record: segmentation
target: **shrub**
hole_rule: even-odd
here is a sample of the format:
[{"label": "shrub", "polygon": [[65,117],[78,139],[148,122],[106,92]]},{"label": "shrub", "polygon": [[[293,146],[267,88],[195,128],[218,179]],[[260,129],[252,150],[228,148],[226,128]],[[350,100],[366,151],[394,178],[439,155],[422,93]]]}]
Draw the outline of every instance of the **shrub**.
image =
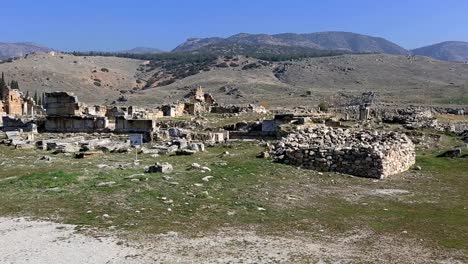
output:
[{"label": "shrub", "polygon": [[262,66],[256,63],[249,63],[242,67],[242,70],[247,70],[252,69],[259,68]]},{"label": "shrub", "polygon": [[221,68],[228,68],[229,67],[227,63],[223,62],[224,63],[217,64],[216,67]]},{"label": "shrub", "polygon": [[328,112],[329,108],[329,107],[328,103],[324,102],[321,102],[318,107],[319,107],[319,110],[324,112]]}]

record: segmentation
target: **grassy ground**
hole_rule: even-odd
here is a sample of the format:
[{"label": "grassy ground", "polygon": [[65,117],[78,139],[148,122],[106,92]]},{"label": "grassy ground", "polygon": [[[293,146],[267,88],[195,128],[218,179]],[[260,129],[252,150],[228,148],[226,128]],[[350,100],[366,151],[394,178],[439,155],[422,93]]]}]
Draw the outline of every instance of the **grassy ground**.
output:
[{"label": "grassy ground", "polygon": [[[419,241],[434,248],[455,249],[468,253],[468,206],[467,194],[468,178],[468,158],[437,158],[438,151],[419,151],[416,163],[422,167],[422,171],[411,171],[382,181],[360,178],[339,174],[323,174],[274,163],[269,160],[254,158],[263,148],[253,143],[233,143],[226,146],[217,146],[192,156],[162,156],[154,159],[147,155],[140,155],[141,166],[133,166],[133,154],[109,154],[88,160],[77,160],[70,156],[58,155],[49,163],[37,159],[48,153],[37,150],[17,150],[0,145],[0,215],[24,215],[102,228],[113,226],[122,230],[129,230],[137,234],[146,234],[175,231],[191,234],[227,227],[255,227],[256,231],[270,234],[299,231],[308,231],[311,235],[323,233],[340,234],[355,230],[369,230],[379,235],[402,236]],[[167,161],[174,165],[174,171],[165,180],[162,174],[145,174],[133,177],[142,180],[137,182],[124,178],[131,175],[143,173],[144,167],[157,162]],[[203,173],[189,168],[193,161],[209,167],[213,171]],[[375,191],[382,190],[404,190],[402,194],[382,194]],[[116,181],[112,187],[95,187],[98,182]],[[114,167],[98,168],[98,164],[106,164]],[[207,176],[214,176],[207,182],[201,179]],[[110,218],[102,218],[103,214],[108,214]],[[451,143],[456,139],[445,139]]]},{"label": "grassy ground", "polygon": [[223,114],[216,114],[211,113],[203,115],[209,120],[207,124],[211,127],[217,127],[221,128],[228,125],[235,124],[239,122],[252,122],[260,120],[269,119],[273,118],[272,114],[247,113],[242,113],[235,116],[224,117]]},{"label": "grassy ground", "polygon": [[466,115],[461,115],[443,114],[437,114],[436,117],[439,121],[444,122],[452,123],[461,122],[468,122],[468,116]]}]

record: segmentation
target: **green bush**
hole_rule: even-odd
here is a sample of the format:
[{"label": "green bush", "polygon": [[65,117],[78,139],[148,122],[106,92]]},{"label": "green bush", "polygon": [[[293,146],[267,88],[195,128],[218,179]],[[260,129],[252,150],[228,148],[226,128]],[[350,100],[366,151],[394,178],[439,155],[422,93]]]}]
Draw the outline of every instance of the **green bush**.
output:
[{"label": "green bush", "polygon": [[324,102],[321,102],[319,105],[319,110],[323,112],[328,112],[329,108],[329,107],[328,103]]}]

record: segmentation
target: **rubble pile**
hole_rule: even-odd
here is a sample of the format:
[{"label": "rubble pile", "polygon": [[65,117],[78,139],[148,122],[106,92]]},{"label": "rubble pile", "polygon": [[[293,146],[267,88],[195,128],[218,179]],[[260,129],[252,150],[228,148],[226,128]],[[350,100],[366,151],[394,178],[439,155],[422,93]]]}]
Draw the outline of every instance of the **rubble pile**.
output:
[{"label": "rubble pile", "polygon": [[393,174],[396,174],[408,170],[415,162],[415,150],[414,145],[406,135],[393,132],[369,131],[352,131],[347,129],[323,127],[307,128],[296,133],[289,134],[286,138],[282,138],[278,143],[269,150],[271,155],[276,161],[290,164],[308,169],[323,171],[334,171],[358,176],[381,179]]},{"label": "rubble pile", "polygon": [[386,123],[392,123],[403,124],[407,128],[437,128],[438,124],[436,119],[433,115],[431,111],[427,110],[416,109],[410,108],[406,108],[402,109],[396,109],[393,111],[384,111],[382,115],[382,121]]}]

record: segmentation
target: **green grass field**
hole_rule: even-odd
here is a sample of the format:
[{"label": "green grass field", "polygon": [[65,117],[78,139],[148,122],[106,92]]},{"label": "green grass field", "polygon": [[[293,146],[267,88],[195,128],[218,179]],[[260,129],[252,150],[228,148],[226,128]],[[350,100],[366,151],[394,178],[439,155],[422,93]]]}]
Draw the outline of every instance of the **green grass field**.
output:
[{"label": "green grass field", "polygon": [[[340,174],[323,174],[274,163],[269,160],[254,158],[263,148],[252,143],[233,143],[228,146],[217,146],[192,156],[163,156],[154,159],[147,155],[140,155],[141,165],[136,167],[132,165],[133,154],[108,154],[91,160],[77,160],[70,156],[57,155],[51,163],[38,160],[45,152],[37,150],[17,150],[4,146],[0,147],[0,159],[2,166],[0,173],[0,215],[23,215],[80,225],[105,228],[112,226],[137,233],[159,233],[174,230],[188,234],[215,230],[224,227],[254,227],[258,232],[275,233],[306,231],[316,235],[319,230],[339,234],[358,229],[370,230],[378,234],[400,235],[403,231],[407,237],[418,239],[436,248],[458,249],[467,252],[468,228],[467,188],[468,184],[468,158],[449,159],[436,157],[437,152],[418,152],[417,163],[423,171],[413,171],[381,181],[347,176]],[[176,169],[165,180],[162,174],[146,174],[134,176],[141,181],[126,179],[130,175],[143,173],[143,167],[158,161],[169,161]],[[406,194],[381,196],[372,193],[378,189],[406,190]],[[213,170],[205,173],[188,168],[194,161]],[[98,182],[116,181],[112,187],[95,187]],[[116,165],[121,164],[121,168],[98,168],[98,164]],[[201,179],[206,176],[214,176],[207,183]],[[102,214],[108,214],[110,218],[103,218]],[[231,154],[222,155],[226,150]]]}]

